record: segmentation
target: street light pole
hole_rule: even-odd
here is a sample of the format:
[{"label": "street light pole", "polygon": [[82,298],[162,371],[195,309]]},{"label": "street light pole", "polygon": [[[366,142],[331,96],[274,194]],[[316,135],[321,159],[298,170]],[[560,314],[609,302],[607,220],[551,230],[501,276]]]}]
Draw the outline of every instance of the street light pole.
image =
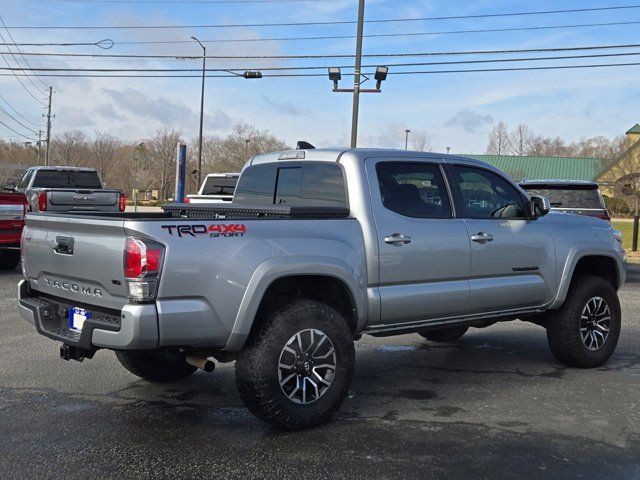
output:
[{"label": "street light pole", "polygon": [[412,131],[408,129],[406,129],[405,132],[405,151],[408,150],[408,141],[409,133]]},{"label": "street light pole", "polygon": [[361,79],[361,66],[362,52],[363,34],[364,14],[365,0],[359,0],[356,49],[354,81],[353,109],[352,118],[351,141],[351,147],[356,149],[357,145],[358,126],[359,104],[359,99]]},{"label": "street light pole", "polygon": [[203,48],[202,67],[202,74],[201,97],[200,108],[199,131],[199,136],[198,161],[197,188],[199,188],[201,184],[202,166],[202,157],[203,135],[203,117],[205,85],[206,67],[206,48],[199,39],[191,35],[191,39],[195,40]]}]

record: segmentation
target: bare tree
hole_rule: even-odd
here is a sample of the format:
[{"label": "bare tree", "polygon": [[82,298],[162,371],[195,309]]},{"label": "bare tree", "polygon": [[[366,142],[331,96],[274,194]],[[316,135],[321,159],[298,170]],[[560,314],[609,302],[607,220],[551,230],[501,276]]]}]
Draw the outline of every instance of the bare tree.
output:
[{"label": "bare tree", "polygon": [[519,156],[527,155],[531,147],[531,145],[534,139],[534,136],[530,128],[526,125],[520,124],[513,133],[509,134],[509,146],[512,154]]},{"label": "bare tree", "polygon": [[640,210],[640,145],[636,144],[621,154],[617,159],[608,162],[609,166],[601,177],[601,181],[618,185],[623,196],[631,197],[632,203],[632,208],[637,216]]},{"label": "bare tree", "polygon": [[108,133],[96,132],[94,139],[90,146],[92,155],[92,165],[100,174],[103,181],[107,182],[111,181],[110,175],[112,171],[116,166],[117,155],[122,145],[122,141]]},{"label": "bare tree", "polygon": [[203,168],[207,169],[203,174],[214,172],[235,172],[240,170],[248,159],[256,155],[269,152],[287,149],[286,143],[268,132],[259,130],[247,124],[237,124],[233,128],[231,133],[225,137],[214,136],[206,138],[203,145]]},{"label": "bare tree", "polygon": [[82,166],[86,165],[89,159],[89,143],[84,133],[76,130],[74,131],[67,131],[58,137],[54,137],[51,142],[51,157],[54,164],[68,166]]},{"label": "bare tree", "polygon": [[146,154],[148,161],[148,169],[154,172],[156,183],[159,187],[161,200],[168,198],[171,184],[175,177],[175,165],[177,145],[181,138],[180,132],[164,128],[157,131],[156,135],[145,142]]},{"label": "bare tree", "polygon": [[425,152],[432,150],[432,145],[430,144],[430,140],[426,132],[422,131],[417,131],[419,132],[414,132],[412,142],[412,149],[416,151]]},{"label": "bare tree", "polygon": [[507,126],[503,121],[493,126],[489,135],[489,143],[486,150],[486,154],[493,155],[507,155],[510,151],[510,139]]}]

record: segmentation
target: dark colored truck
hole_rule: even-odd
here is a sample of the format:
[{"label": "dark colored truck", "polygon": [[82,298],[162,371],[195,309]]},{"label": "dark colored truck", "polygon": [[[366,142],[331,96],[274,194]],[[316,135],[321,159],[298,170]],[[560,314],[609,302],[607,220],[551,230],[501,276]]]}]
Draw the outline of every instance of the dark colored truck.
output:
[{"label": "dark colored truck", "polygon": [[121,190],[106,190],[96,169],[79,167],[35,166],[27,169],[18,184],[11,182],[5,183],[4,189],[17,193],[24,194],[29,205],[29,211],[36,212],[55,212],[59,213],[78,212],[113,212],[124,211],[126,206],[126,199]]}]

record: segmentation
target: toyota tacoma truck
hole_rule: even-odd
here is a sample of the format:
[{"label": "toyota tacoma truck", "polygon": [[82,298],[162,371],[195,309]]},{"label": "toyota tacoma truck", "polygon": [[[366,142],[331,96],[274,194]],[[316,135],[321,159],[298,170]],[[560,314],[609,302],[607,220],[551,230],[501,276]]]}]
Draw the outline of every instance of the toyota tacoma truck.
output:
[{"label": "toyota tacoma truck", "polygon": [[120,190],[109,190],[105,189],[97,171],[91,168],[75,167],[35,166],[27,169],[17,185],[12,182],[5,183],[4,189],[25,195],[30,211],[75,212],[115,212],[124,211],[126,207],[126,197]]},{"label": "toyota tacoma truck", "polygon": [[19,283],[19,310],[40,334],[62,343],[61,356],[66,359],[91,358],[97,349],[112,349],[123,367],[150,382],[177,381],[199,369],[210,371],[217,362],[235,361],[236,382],[242,400],[253,414],[283,429],[299,429],[325,422],[337,411],[349,389],[355,363],[354,342],[364,334],[383,336],[416,333],[433,342],[456,342],[470,327],[483,328],[498,322],[518,319],[546,327],[549,346],[558,360],[572,367],[598,367],[613,354],[620,334],[621,314],[617,291],[625,282],[625,253],[610,224],[597,218],[551,213],[548,199],[528,195],[504,174],[482,162],[462,157],[403,151],[358,149],[344,150],[309,149],[260,155],[250,160],[243,169],[231,204],[202,206],[175,203],[156,213],[87,214],[67,216],[45,212],[27,215],[22,244],[24,280]]}]

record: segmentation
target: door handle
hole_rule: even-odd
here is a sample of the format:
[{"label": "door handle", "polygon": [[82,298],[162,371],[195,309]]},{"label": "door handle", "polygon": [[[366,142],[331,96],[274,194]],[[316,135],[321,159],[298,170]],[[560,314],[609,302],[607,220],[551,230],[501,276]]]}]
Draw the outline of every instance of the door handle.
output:
[{"label": "door handle", "polygon": [[487,233],[483,232],[480,232],[470,237],[473,242],[475,242],[483,244],[490,242],[494,240],[493,236]]},{"label": "door handle", "polygon": [[385,243],[393,245],[398,247],[411,242],[412,238],[404,235],[400,233],[395,233],[391,235],[384,238]]}]

